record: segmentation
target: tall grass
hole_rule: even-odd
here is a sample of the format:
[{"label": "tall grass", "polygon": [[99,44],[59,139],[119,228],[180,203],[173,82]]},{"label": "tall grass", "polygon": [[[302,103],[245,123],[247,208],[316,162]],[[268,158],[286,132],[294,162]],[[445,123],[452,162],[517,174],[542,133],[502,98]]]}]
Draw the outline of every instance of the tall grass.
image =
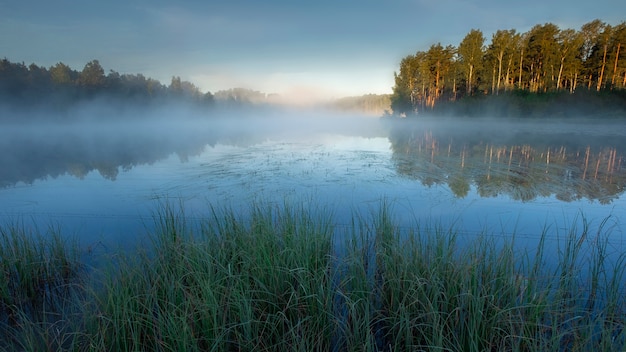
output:
[{"label": "tall grass", "polygon": [[23,224],[0,229],[0,254],[2,261],[1,305],[0,350],[139,351],[265,351],[284,350],[307,351],[474,351],[497,350],[525,351],[618,350],[625,349],[624,255],[610,252],[609,232],[603,223],[597,234],[589,233],[589,226],[574,227],[554,246],[548,246],[549,233],[546,228],[535,250],[516,248],[514,238],[503,239],[481,233],[462,246],[453,228],[418,226],[410,229],[398,227],[389,206],[383,203],[378,212],[369,217],[356,214],[349,226],[333,227],[332,215],[300,206],[276,206],[254,205],[245,215],[226,209],[213,208],[199,224],[189,219],[180,206],[164,205],[155,217],[156,229],[145,245],[128,254],[110,253],[109,265],[82,271],[74,243],[63,242],[56,231],[41,236],[25,233]]},{"label": "tall grass", "polygon": [[31,229],[23,223],[15,223],[0,227],[0,349],[49,350],[60,349],[72,345],[70,335],[79,328],[72,317],[80,313],[83,288],[82,276],[83,268],[79,261],[78,244],[65,241],[56,228],[50,227],[43,233],[36,229]]},{"label": "tall grass", "polygon": [[168,207],[157,219],[160,226],[149,250],[142,252],[138,259],[124,261],[107,282],[104,294],[98,297],[100,311],[93,324],[99,332],[94,348],[98,349],[168,351],[241,350],[269,351],[280,350],[328,350],[333,324],[330,308],[332,304],[330,277],[332,271],[330,254],[331,228],[325,219],[315,219],[303,211],[287,208],[277,209],[258,207],[253,208],[251,217],[247,220],[238,219],[233,212],[213,210],[211,219],[200,229],[188,229],[184,215]]},{"label": "tall grass", "polygon": [[[608,237],[602,233],[603,225],[594,239],[588,243],[588,225],[577,233],[575,226],[566,237],[564,244],[555,248],[546,248],[547,232],[543,233],[535,255],[531,261],[527,253],[515,253],[514,238],[499,246],[491,236],[478,236],[474,243],[459,249],[456,245],[455,233],[441,230],[410,232],[406,235],[400,234],[383,211],[379,221],[388,232],[376,252],[382,265],[382,308],[387,328],[384,344],[392,349],[409,350],[421,349],[430,350],[476,351],[495,350],[531,351],[596,350],[620,350],[624,349],[624,256],[620,254],[614,262],[606,261]],[[557,251],[553,257],[557,263],[549,264],[544,255],[551,250]],[[581,256],[582,248],[591,249],[589,256]]]}]

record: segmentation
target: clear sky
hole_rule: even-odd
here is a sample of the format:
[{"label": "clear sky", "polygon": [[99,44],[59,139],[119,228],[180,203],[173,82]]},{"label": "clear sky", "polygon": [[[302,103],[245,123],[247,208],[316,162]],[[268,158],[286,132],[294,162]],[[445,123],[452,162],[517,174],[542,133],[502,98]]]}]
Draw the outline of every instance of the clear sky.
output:
[{"label": "clear sky", "polygon": [[106,72],[113,69],[121,73],[141,73],[168,85],[173,74],[192,82],[206,92],[241,87],[303,99],[329,98],[372,93],[390,93],[394,74],[401,58],[438,42],[457,46],[470,29],[481,29],[489,42],[492,33],[499,29],[514,29],[523,33],[535,25],[551,22],[562,28],[580,29],[581,25],[597,18],[614,25],[626,20],[626,1],[620,0],[477,0],[473,1],[451,0],[210,0],[182,1],[147,0],[0,0],[0,56],[15,62],[34,63],[48,67],[62,61],[78,71],[91,59],[98,59]]}]

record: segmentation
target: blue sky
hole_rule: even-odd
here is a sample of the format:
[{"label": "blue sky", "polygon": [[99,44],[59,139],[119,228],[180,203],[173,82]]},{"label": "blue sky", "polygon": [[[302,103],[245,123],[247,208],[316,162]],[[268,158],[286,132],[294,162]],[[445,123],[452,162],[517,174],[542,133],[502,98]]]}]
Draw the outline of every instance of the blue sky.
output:
[{"label": "blue sky", "polygon": [[173,74],[192,82],[205,91],[244,87],[297,99],[319,99],[371,93],[390,93],[394,74],[401,58],[438,42],[455,45],[473,28],[482,30],[487,40],[497,29],[515,29],[523,33],[535,25],[551,22],[562,28],[579,29],[582,24],[597,18],[613,25],[626,20],[626,1],[528,0],[524,1],[398,0],[319,0],[315,1],[259,0],[188,1],[140,0],[44,0],[0,0],[0,56],[15,62],[34,63],[48,67],[62,61],[78,71],[91,59],[98,59],[107,72],[111,69],[124,73],[140,73],[168,84]]}]

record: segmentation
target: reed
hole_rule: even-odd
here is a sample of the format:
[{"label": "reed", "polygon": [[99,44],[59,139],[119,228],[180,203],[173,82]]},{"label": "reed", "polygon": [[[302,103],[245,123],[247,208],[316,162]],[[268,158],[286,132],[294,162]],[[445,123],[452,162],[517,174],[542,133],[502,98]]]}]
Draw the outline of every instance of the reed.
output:
[{"label": "reed", "polygon": [[[574,226],[564,239],[564,243],[556,248],[545,248],[547,232],[543,233],[536,253],[531,261],[526,253],[515,252],[514,239],[498,245],[492,236],[478,236],[474,243],[460,248],[456,247],[454,233],[440,230],[411,232],[404,235],[395,229],[393,236],[385,236],[390,241],[376,251],[382,263],[382,309],[387,327],[384,344],[395,349],[410,350],[414,349],[479,351],[490,350],[621,350],[624,346],[623,254],[606,261],[608,238],[603,232],[603,224],[594,239],[589,242],[588,227],[584,221],[585,227],[578,233]],[[556,250],[557,262],[546,266],[544,253],[549,250]],[[581,255],[583,248],[591,252]]]},{"label": "reed", "polygon": [[[1,283],[2,313],[0,350],[143,351],[264,351],[283,350],[306,351],[353,351],[440,350],[469,351],[500,350],[522,351],[621,350],[625,349],[624,254],[612,252],[608,219],[600,225],[597,233],[591,233],[587,221],[562,236],[545,229],[535,249],[517,248],[515,237],[506,239],[488,234],[478,234],[470,241],[460,241],[454,228],[421,225],[408,228],[397,226],[390,206],[384,203],[370,216],[355,215],[348,226],[335,227],[330,213],[302,206],[257,204],[239,214],[232,210],[211,208],[207,217],[198,221],[186,215],[182,206],[164,205],[155,216],[155,230],[146,242],[135,251],[109,254],[108,265],[83,271],[73,242],[63,241],[55,230],[41,235],[26,233],[24,224],[0,229],[1,273],[8,279]],[[556,245],[547,245],[554,235],[560,238]]]},{"label": "reed", "polygon": [[99,347],[113,346],[118,350],[307,350],[328,350],[333,326],[331,311],[332,299],[330,282],[331,264],[330,251],[331,229],[329,223],[315,219],[305,212],[287,208],[267,208],[256,206],[248,220],[237,219],[233,213],[213,209],[211,221],[206,222],[200,229],[188,227],[183,213],[175,213],[168,209],[158,217],[159,228],[151,246],[138,259],[122,263],[118,272],[108,280],[104,294],[99,298],[101,314],[94,325],[100,332]]},{"label": "reed", "polygon": [[52,226],[42,233],[35,228],[30,228],[22,222],[17,222],[0,228],[0,349],[11,349],[16,346],[26,350],[50,350],[59,349],[72,345],[72,340],[66,337],[79,328],[72,317],[79,315],[83,294],[83,266],[79,261],[78,243],[66,241],[62,238],[58,229]]}]

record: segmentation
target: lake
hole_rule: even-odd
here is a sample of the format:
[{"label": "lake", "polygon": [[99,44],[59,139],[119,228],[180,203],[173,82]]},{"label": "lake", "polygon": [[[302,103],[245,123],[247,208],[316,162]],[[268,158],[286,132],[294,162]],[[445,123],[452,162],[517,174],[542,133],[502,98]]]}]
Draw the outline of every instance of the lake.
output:
[{"label": "lake", "polygon": [[137,119],[116,116],[111,122],[69,122],[61,124],[5,125],[0,133],[0,222],[7,224],[18,221],[42,227],[57,225],[66,234],[78,237],[82,246],[110,249],[129,245],[149,231],[154,213],[165,201],[184,205],[188,218],[206,219],[211,206],[245,212],[253,202],[276,204],[307,204],[333,212],[337,228],[349,225],[354,213],[369,215],[386,201],[400,226],[439,226],[454,228],[465,239],[481,234],[506,239],[514,235],[520,246],[534,246],[544,230],[555,244],[574,228],[581,232],[585,221],[593,234],[606,218],[603,230],[610,233],[610,249],[621,254],[623,247],[623,216],[626,206],[624,191],[626,180],[626,129],[623,122],[594,120],[554,120],[502,121],[497,119],[388,121],[369,117],[341,115],[309,111],[213,113],[211,117],[175,110]]}]

